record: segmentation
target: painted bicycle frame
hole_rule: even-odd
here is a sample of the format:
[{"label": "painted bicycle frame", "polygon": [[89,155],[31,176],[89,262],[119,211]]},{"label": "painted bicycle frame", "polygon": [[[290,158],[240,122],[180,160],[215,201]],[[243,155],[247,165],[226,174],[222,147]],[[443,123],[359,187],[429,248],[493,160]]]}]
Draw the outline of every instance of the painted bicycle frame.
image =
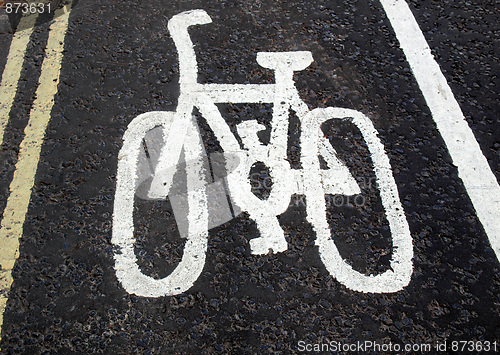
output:
[{"label": "painted bicycle frame", "polygon": [[[287,250],[287,241],[276,217],[286,211],[292,194],[305,195],[307,203],[307,218],[314,230],[321,260],[330,274],[349,289],[360,292],[386,293],[397,292],[409,284],[413,268],[412,264],[413,250],[412,240],[387,155],[370,119],[359,111],[343,108],[318,108],[311,111],[300,97],[293,80],[293,72],[305,69],[313,62],[312,54],[308,51],[286,52],[258,52],[257,59],[258,64],[275,72],[275,84],[201,84],[197,82],[197,61],[188,30],[189,26],[208,24],[212,20],[204,10],[193,10],[174,15],[167,25],[179,53],[180,94],[176,111],[158,111],[145,113],[132,120],[125,133],[123,146],[119,154],[117,182],[114,206],[112,242],[117,248],[115,254],[115,268],[117,277],[127,292],[146,297],[174,296],[190,289],[199,277],[205,264],[208,236],[208,207],[205,176],[201,157],[204,153],[196,121],[192,117],[193,109],[197,109],[206,120],[225,152],[237,155],[240,163],[226,178],[231,197],[237,206],[248,213],[259,229],[260,236],[249,241],[252,254],[278,253]],[[374,166],[381,199],[390,228],[393,243],[392,258],[389,269],[379,275],[365,275],[355,270],[343,260],[332,238],[326,215],[325,193],[351,195],[361,193],[346,166],[336,157],[335,151],[321,131],[321,125],[328,120],[348,120],[359,129],[367,145]],[[142,141],[146,133],[157,127],[162,127],[164,143],[148,194],[151,199],[166,199],[173,183],[174,173],[182,152],[190,163],[186,165],[188,199],[187,232],[182,259],[171,274],[160,280],[147,275],[140,270],[134,250],[134,193],[138,183],[137,164]],[[237,124],[237,132],[243,143],[242,148],[218,110],[216,103],[272,103],[273,107],[270,142],[266,145],[260,143],[257,132],[265,128],[253,119]],[[301,169],[292,169],[287,160],[287,133],[290,108],[300,120]],[[262,201],[253,193],[248,177],[251,167],[258,162],[265,163],[273,179],[273,186],[268,198]],[[319,156],[323,157],[329,169],[321,169]]]}]

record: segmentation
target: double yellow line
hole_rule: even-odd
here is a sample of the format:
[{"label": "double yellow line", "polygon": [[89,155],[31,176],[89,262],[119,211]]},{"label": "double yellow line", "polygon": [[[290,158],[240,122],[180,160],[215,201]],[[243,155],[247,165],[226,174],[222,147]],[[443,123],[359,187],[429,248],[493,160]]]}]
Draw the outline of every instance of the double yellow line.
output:
[{"label": "double yellow line", "polygon": [[[50,30],[45,51],[46,56],[43,62],[36,92],[36,97],[31,110],[29,120],[24,132],[25,136],[20,146],[15,172],[9,188],[10,192],[0,225],[0,330],[3,324],[3,317],[13,279],[12,270],[19,255],[19,241],[23,233],[23,228],[40,155],[41,148],[53,106],[58,84],[63,53],[65,36],[68,25],[70,6],[56,10]],[[19,28],[23,29],[15,34],[12,40],[7,60],[0,85],[0,146],[3,141],[4,132],[8,122],[10,111],[16,95],[27,46],[37,18],[36,15],[22,18]]]}]

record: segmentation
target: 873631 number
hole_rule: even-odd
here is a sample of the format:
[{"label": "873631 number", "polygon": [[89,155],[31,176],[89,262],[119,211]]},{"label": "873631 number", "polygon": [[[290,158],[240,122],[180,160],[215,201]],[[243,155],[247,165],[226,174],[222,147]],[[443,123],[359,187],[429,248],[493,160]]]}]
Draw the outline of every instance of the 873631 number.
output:
[{"label": "873631 number", "polygon": [[482,351],[488,352],[492,351],[497,352],[499,349],[497,341],[492,342],[486,341],[451,341],[451,350],[455,352],[457,351],[460,352],[468,351],[471,352],[484,352]]},{"label": "873631 number", "polygon": [[16,14],[20,13],[24,14],[45,13],[51,13],[51,2],[45,3],[41,2],[39,3],[17,2],[8,2],[4,4],[5,10],[7,14],[12,14],[12,13]]}]

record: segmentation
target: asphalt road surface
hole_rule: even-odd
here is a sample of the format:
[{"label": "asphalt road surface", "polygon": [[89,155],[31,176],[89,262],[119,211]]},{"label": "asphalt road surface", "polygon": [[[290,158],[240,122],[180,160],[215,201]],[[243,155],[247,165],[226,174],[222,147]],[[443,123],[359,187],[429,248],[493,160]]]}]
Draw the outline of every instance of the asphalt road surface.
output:
[{"label": "asphalt road surface", "polygon": [[[2,213],[2,307],[1,352],[8,354],[114,354],[419,353],[500,353],[500,265],[492,245],[498,240],[498,220],[490,213],[490,230],[478,212],[500,204],[494,193],[471,191],[450,154],[450,145],[424,92],[380,1],[197,1],[152,1],[148,2],[80,0],[54,16],[53,11],[40,14],[35,25],[22,27],[23,19],[10,15],[8,24],[26,32],[26,50],[17,61],[20,72],[16,81],[15,69],[6,69],[15,33],[0,33],[0,70],[18,86],[11,102],[0,96],[4,128],[0,157],[0,209]],[[371,121],[386,152],[397,191],[412,248],[393,246],[400,241],[387,217],[397,209],[385,203],[373,151],[362,128],[347,120],[330,120],[321,126],[322,134],[359,187],[359,194],[326,194],[326,217],[333,242],[345,265],[362,275],[398,274],[398,265],[390,262],[398,252],[410,252],[408,282],[389,293],[391,282],[373,286],[381,292],[359,292],[334,268],[325,267],[326,251],[320,252],[306,196],[294,194],[277,220],[286,238],[286,251],[255,255],[249,242],[268,228],[259,225],[235,203],[213,208],[230,216],[210,227],[204,265],[187,289],[172,295],[147,297],[126,287],[114,263],[125,247],[118,242],[116,194],[120,151],[128,124],[141,113],[176,110],[181,92],[179,56],[167,26],[172,16],[193,9],[204,9],[213,23],[189,27],[198,63],[198,84],[274,84],[274,73],[257,63],[257,52],[310,51],[315,62],[292,76],[300,96],[309,109],[332,107],[355,110]],[[499,61],[499,4],[494,1],[412,1],[407,2],[453,94],[446,99],[458,102],[489,170],[479,176],[500,181]],[[187,243],[176,222],[173,199],[149,199],[136,193],[132,216],[134,251],[140,273],[156,280],[168,277],[181,260]],[[267,103],[219,103],[221,116],[242,147],[241,124],[255,120],[265,129],[258,134],[261,146],[269,145],[274,133],[272,97]],[[292,110],[286,127],[286,160],[294,171],[304,169],[302,140],[304,121]],[[287,177],[274,175],[265,164],[254,164],[250,173],[252,192],[265,202]],[[192,115],[199,128],[204,149],[208,154],[223,153],[221,140],[201,110],[195,109]],[[159,146],[140,146],[147,159],[166,144],[160,140]],[[462,168],[472,170],[483,160],[474,159]],[[178,170],[174,178],[184,180]]]}]

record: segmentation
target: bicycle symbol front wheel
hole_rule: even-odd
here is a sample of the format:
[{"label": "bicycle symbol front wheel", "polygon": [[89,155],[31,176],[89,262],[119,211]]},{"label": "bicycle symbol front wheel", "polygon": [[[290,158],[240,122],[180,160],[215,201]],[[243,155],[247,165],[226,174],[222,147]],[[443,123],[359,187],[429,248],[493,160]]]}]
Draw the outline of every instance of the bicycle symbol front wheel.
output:
[{"label": "bicycle symbol front wheel", "polygon": [[183,255],[180,262],[171,274],[161,279],[156,279],[145,274],[140,270],[134,248],[135,243],[133,214],[136,190],[139,183],[138,178],[138,161],[142,142],[147,133],[156,127],[160,127],[167,133],[175,122],[176,112],[149,112],[138,116],[129,125],[124,135],[124,142],[119,154],[116,192],[114,204],[112,242],[118,248],[115,252],[115,266],[117,278],[127,292],[145,297],[156,297],[176,295],[189,289],[194,283],[202,272],[205,262],[208,234],[208,221],[207,198],[205,189],[199,187],[204,178],[200,167],[196,165],[203,153],[203,148],[197,139],[190,139],[190,135],[199,134],[196,128],[190,126],[188,135],[184,141],[184,153],[187,160],[195,163],[186,165],[187,181],[197,181],[198,188],[191,189],[187,197],[188,209],[188,214],[196,218],[188,218],[193,222],[188,224],[186,240]]}]

